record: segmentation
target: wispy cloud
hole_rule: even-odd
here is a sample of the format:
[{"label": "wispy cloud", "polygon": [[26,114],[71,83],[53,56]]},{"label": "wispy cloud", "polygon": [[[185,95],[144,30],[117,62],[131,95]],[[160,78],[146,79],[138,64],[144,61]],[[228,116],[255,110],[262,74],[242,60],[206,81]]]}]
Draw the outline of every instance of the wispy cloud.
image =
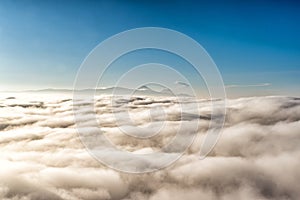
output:
[{"label": "wispy cloud", "polygon": [[175,81],[175,84],[186,87],[190,87],[191,86],[187,83],[180,81]]},{"label": "wispy cloud", "polygon": [[259,83],[261,84],[256,84],[242,85],[227,85],[224,87],[229,88],[238,88],[253,87],[264,87],[269,86],[272,84],[270,83]]}]

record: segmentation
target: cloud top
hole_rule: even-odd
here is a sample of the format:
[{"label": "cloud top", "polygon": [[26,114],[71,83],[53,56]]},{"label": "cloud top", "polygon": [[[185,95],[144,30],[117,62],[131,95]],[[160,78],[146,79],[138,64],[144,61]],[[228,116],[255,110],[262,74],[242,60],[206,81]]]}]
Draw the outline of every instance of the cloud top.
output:
[{"label": "cloud top", "polygon": [[[169,167],[154,173],[134,175],[114,171],[95,160],[85,149],[78,137],[72,110],[72,102],[69,97],[53,95],[45,97],[41,95],[27,97],[18,95],[0,98],[0,198],[7,200],[47,199],[92,200],[106,199],[145,200],[217,199],[226,200],[253,199],[276,200],[295,200],[300,198],[300,174],[299,170],[300,162],[300,133],[300,99],[289,97],[257,97],[228,100],[227,106],[227,118],[221,137],[213,151],[203,160],[199,160],[199,149],[206,135],[206,131],[209,125],[211,111],[209,101],[199,100],[201,106],[199,115],[191,110],[193,102],[187,97],[184,104],[187,111],[182,118],[188,123],[192,123],[200,117],[200,125],[197,131],[197,137],[193,144],[187,151],[176,163]],[[119,148],[130,152],[139,153],[158,151],[175,136],[174,131],[182,119],[179,114],[178,105],[174,99],[167,97],[139,97],[130,99],[118,98],[116,105],[121,119],[124,112],[128,110],[136,122],[136,126],[147,127],[147,131],[155,130],[162,120],[166,120],[166,124],[159,134],[150,139],[140,140],[124,134],[119,128],[112,113],[112,106],[109,96],[99,96],[96,101],[95,112],[104,135]],[[80,120],[88,134],[93,134],[95,129],[90,122],[92,116],[90,110],[85,108],[90,102],[82,100],[78,102],[82,115]],[[153,118],[149,121],[149,108],[159,106],[167,113],[167,120],[158,113],[153,113]],[[124,118],[121,125],[126,126],[128,121]],[[170,154],[176,152],[176,148],[171,150]],[[109,150],[105,149],[109,155]]]}]

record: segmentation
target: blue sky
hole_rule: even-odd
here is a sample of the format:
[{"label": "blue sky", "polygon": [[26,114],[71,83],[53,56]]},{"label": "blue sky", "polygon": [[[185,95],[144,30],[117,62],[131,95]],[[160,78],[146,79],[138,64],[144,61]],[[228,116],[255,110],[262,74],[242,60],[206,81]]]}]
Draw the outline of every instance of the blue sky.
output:
[{"label": "blue sky", "polygon": [[221,72],[226,85],[233,86],[228,88],[228,94],[253,95],[276,94],[299,95],[300,55],[300,3],[292,1],[250,1],[246,2],[232,1],[206,1],[147,1],[57,1],[1,0],[0,5],[0,90],[14,90],[48,88],[71,88],[77,71],[80,65],[89,52],[98,44],[105,39],[122,31],[134,28],[152,26],[170,28],[186,34],[200,43],[212,57]]}]

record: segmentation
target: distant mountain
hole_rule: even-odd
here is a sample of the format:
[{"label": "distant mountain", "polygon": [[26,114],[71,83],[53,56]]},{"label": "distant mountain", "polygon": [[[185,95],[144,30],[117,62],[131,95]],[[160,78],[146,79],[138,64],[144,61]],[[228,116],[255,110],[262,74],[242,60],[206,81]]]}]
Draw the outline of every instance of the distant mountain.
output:
[{"label": "distant mountain", "polygon": [[141,86],[143,87],[140,87],[136,90],[146,91],[148,91],[153,90],[151,89],[147,86]]},{"label": "distant mountain", "polygon": [[172,91],[170,89],[166,88],[163,89],[159,92],[166,94],[172,95],[173,96],[174,95]]},{"label": "distant mountain", "polygon": [[61,89],[47,88],[48,89],[35,90],[31,90],[19,91],[17,92],[24,93],[22,92],[29,93],[45,93],[43,92],[48,93],[58,93],[56,92],[62,93],[66,93],[71,92],[74,90],[66,89]]}]

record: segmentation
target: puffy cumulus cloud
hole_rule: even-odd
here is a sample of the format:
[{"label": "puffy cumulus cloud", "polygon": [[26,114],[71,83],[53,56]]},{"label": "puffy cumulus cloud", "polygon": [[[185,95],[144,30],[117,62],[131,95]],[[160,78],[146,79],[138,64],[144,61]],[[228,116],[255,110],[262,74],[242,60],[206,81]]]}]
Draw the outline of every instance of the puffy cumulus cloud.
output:
[{"label": "puffy cumulus cloud", "polygon": [[[136,153],[152,152],[160,149],[174,138],[179,127],[184,131],[182,138],[194,130],[190,127],[197,125],[197,137],[193,144],[180,159],[171,166],[153,173],[139,174],[128,174],[115,171],[99,163],[86,150],[80,140],[73,115],[73,102],[69,96],[51,95],[46,96],[15,95],[1,96],[0,104],[0,199],[9,200],[40,200],[44,199],[91,200],[107,199],[144,200],[218,199],[223,200],[255,199],[266,200],[274,199],[283,200],[300,199],[300,145],[300,99],[288,97],[259,97],[228,100],[226,122],[220,138],[212,152],[203,160],[199,160],[199,149],[205,137],[211,117],[210,102],[206,100],[199,100],[199,112],[195,111],[195,101],[184,97],[179,104],[178,99],[165,97],[151,97],[117,98],[112,102],[109,96],[98,96],[92,110],[88,107],[94,102],[83,100],[74,102],[76,106],[75,111],[81,114],[76,119],[84,131],[90,135],[97,134],[98,128],[94,127],[93,121],[96,117],[104,135],[119,148]],[[124,134],[124,130],[145,136],[150,135],[155,135],[147,139],[140,139]],[[176,152],[176,148],[167,153]]]}]

